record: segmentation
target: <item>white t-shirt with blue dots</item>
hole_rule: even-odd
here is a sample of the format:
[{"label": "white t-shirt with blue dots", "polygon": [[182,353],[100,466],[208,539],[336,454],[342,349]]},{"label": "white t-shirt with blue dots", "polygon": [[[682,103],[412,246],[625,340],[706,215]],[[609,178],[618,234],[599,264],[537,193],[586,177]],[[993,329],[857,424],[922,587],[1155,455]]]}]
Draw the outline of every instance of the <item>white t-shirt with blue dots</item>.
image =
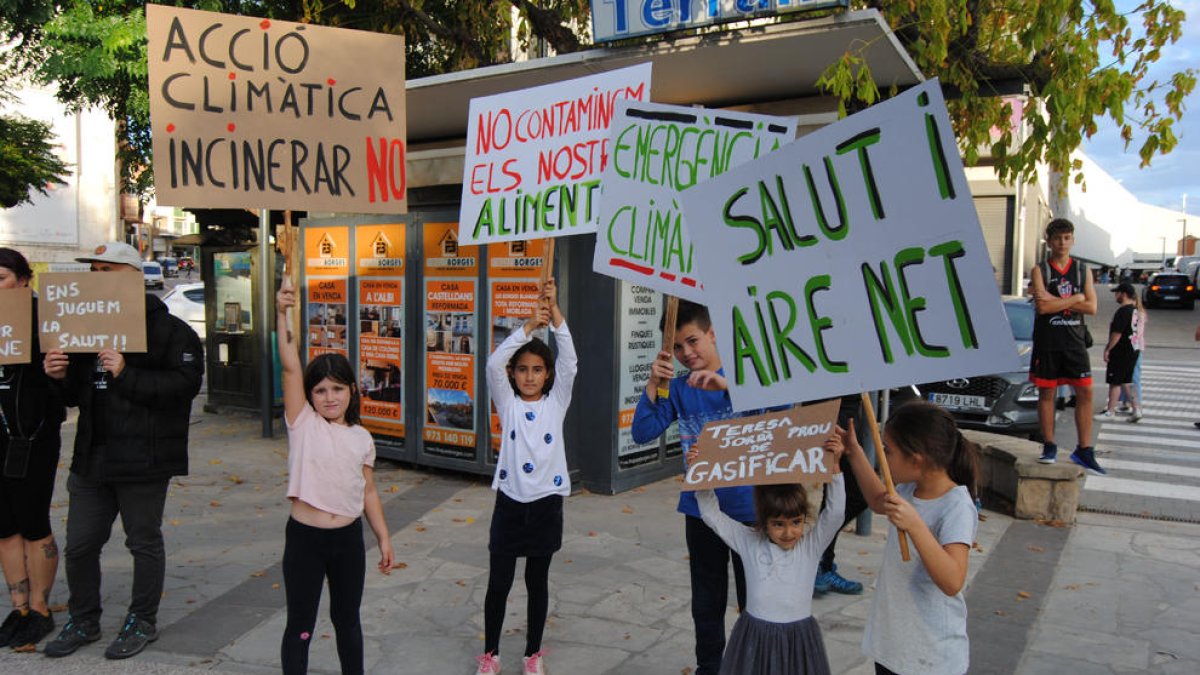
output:
[{"label": "white t-shirt with blue dots", "polygon": [[570,484],[563,440],[563,422],[570,403],[573,384],[577,371],[577,357],[566,321],[553,330],[558,352],[554,366],[556,379],[549,393],[536,401],[526,401],[514,392],[507,373],[508,362],[517,350],[532,339],[519,327],[488,357],[487,378],[490,397],[498,412],[502,433],[501,447],[492,486],[516,501],[527,503],[555,494],[570,495]]}]

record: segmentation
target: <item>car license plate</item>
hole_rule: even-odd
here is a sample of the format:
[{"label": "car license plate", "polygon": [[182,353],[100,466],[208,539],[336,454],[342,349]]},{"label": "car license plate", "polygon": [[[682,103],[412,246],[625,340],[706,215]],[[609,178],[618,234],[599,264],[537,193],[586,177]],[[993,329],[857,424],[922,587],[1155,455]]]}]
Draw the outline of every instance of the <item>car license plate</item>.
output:
[{"label": "car license plate", "polygon": [[1179,296],[1177,295],[1166,295],[1162,298],[1167,301],[1172,301],[1179,300]]},{"label": "car license plate", "polygon": [[929,396],[931,402],[937,405],[949,407],[962,408],[986,408],[986,399],[981,396],[977,396],[943,393],[932,393]]}]

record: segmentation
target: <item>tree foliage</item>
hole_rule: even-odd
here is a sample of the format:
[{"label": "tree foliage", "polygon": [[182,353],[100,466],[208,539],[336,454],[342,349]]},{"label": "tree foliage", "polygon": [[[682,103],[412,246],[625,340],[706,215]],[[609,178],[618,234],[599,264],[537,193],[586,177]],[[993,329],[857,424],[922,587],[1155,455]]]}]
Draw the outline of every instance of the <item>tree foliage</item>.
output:
[{"label": "tree foliage", "polygon": [[[1111,0],[875,0],[854,3],[880,10],[924,75],[939,78],[948,96],[948,107],[965,160],[974,165],[983,149],[989,150],[1001,180],[1008,182],[1030,178],[1040,161],[1046,162],[1064,181],[1069,177],[1082,182],[1081,163],[1070,154],[1098,130],[1098,121],[1106,117],[1115,123],[1127,147],[1136,141],[1142,167],[1177,146],[1174,125],[1184,114],[1184,100],[1196,87],[1196,72],[1190,68],[1158,79],[1150,71],[1167,47],[1181,38],[1185,16],[1182,10],[1163,0],[1144,0],[1129,14],[1120,13]],[[880,94],[865,67],[860,52],[850,50],[825,72],[820,83],[843,101],[873,102]],[[1029,132],[1019,137],[1012,122],[1013,106],[1002,95],[1025,89],[1044,106],[1044,113],[1025,111]]]},{"label": "tree foliage", "polygon": [[33,189],[45,195],[50,184],[63,182],[61,177],[69,171],[69,167],[56,156],[50,140],[53,136],[49,125],[41,121],[31,120],[16,115],[0,116],[0,206],[7,208],[32,201],[31,196]]}]

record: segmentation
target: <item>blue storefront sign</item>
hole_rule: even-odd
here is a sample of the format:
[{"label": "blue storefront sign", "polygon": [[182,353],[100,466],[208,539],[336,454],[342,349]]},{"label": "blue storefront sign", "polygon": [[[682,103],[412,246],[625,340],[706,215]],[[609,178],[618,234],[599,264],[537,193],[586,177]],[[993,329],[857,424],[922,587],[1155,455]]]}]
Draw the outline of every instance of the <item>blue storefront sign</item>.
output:
[{"label": "blue storefront sign", "polygon": [[688,29],[706,25],[747,19],[791,12],[809,11],[847,5],[849,0],[591,0],[594,38],[595,42],[613,41],[640,35]]}]

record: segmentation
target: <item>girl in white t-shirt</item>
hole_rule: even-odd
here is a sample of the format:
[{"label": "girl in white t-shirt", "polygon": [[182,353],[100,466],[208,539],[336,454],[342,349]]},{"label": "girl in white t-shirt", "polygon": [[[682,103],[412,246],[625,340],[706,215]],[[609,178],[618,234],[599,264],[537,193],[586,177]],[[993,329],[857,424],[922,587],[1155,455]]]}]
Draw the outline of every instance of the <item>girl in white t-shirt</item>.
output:
[{"label": "girl in white t-shirt", "polygon": [[[522,673],[541,675],[544,671],[541,643],[548,606],[548,571],[553,554],[562,546],[563,498],[571,493],[563,439],[563,422],[568,409],[577,368],[577,359],[571,336],[557,302],[555,282],[547,279],[536,314],[500,344],[487,361],[488,392],[500,418],[502,441],[492,486],[497,492],[490,530],[490,570],[485,602],[485,652],[475,658],[479,675],[494,675],[500,672],[499,643],[507,598],[513,582],[517,557],[526,557],[525,580],[528,596],[528,626]],[[531,334],[544,326],[552,327],[558,351],[557,361],[546,344]]]},{"label": "girl in white t-shirt", "polygon": [[[886,515],[895,528],[889,531],[871,610],[863,640],[863,652],[875,661],[876,674],[927,675],[959,675],[968,671],[967,607],[962,594],[968,567],[968,556],[975,537],[978,515],[973,499],[977,472],[977,447],[962,436],[951,416],[944,409],[921,401],[900,406],[889,417],[883,435],[884,448],[898,494],[889,496],[856,439],[852,420],[843,438],[847,455],[866,501],[875,512]],[[896,530],[906,532],[915,550],[915,559],[903,562]]]},{"label": "girl in white t-shirt", "polygon": [[286,281],[277,295],[277,331],[289,449],[288,459],[289,479],[287,495],[292,504],[286,531],[283,569],[288,617],[280,649],[283,673],[305,673],[322,590],[327,579],[330,590],[330,617],[336,633],[336,645],[342,673],[363,674],[363,639],[359,613],[365,578],[365,554],[361,521],[364,514],[379,544],[379,571],[388,575],[394,558],[387,527],[373,477],[375,450],[372,436],[359,423],[359,395],[350,363],[340,354],[317,355],[302,371],[295,337],[288,328],[286,310],[296,305],[295,292]]}]

